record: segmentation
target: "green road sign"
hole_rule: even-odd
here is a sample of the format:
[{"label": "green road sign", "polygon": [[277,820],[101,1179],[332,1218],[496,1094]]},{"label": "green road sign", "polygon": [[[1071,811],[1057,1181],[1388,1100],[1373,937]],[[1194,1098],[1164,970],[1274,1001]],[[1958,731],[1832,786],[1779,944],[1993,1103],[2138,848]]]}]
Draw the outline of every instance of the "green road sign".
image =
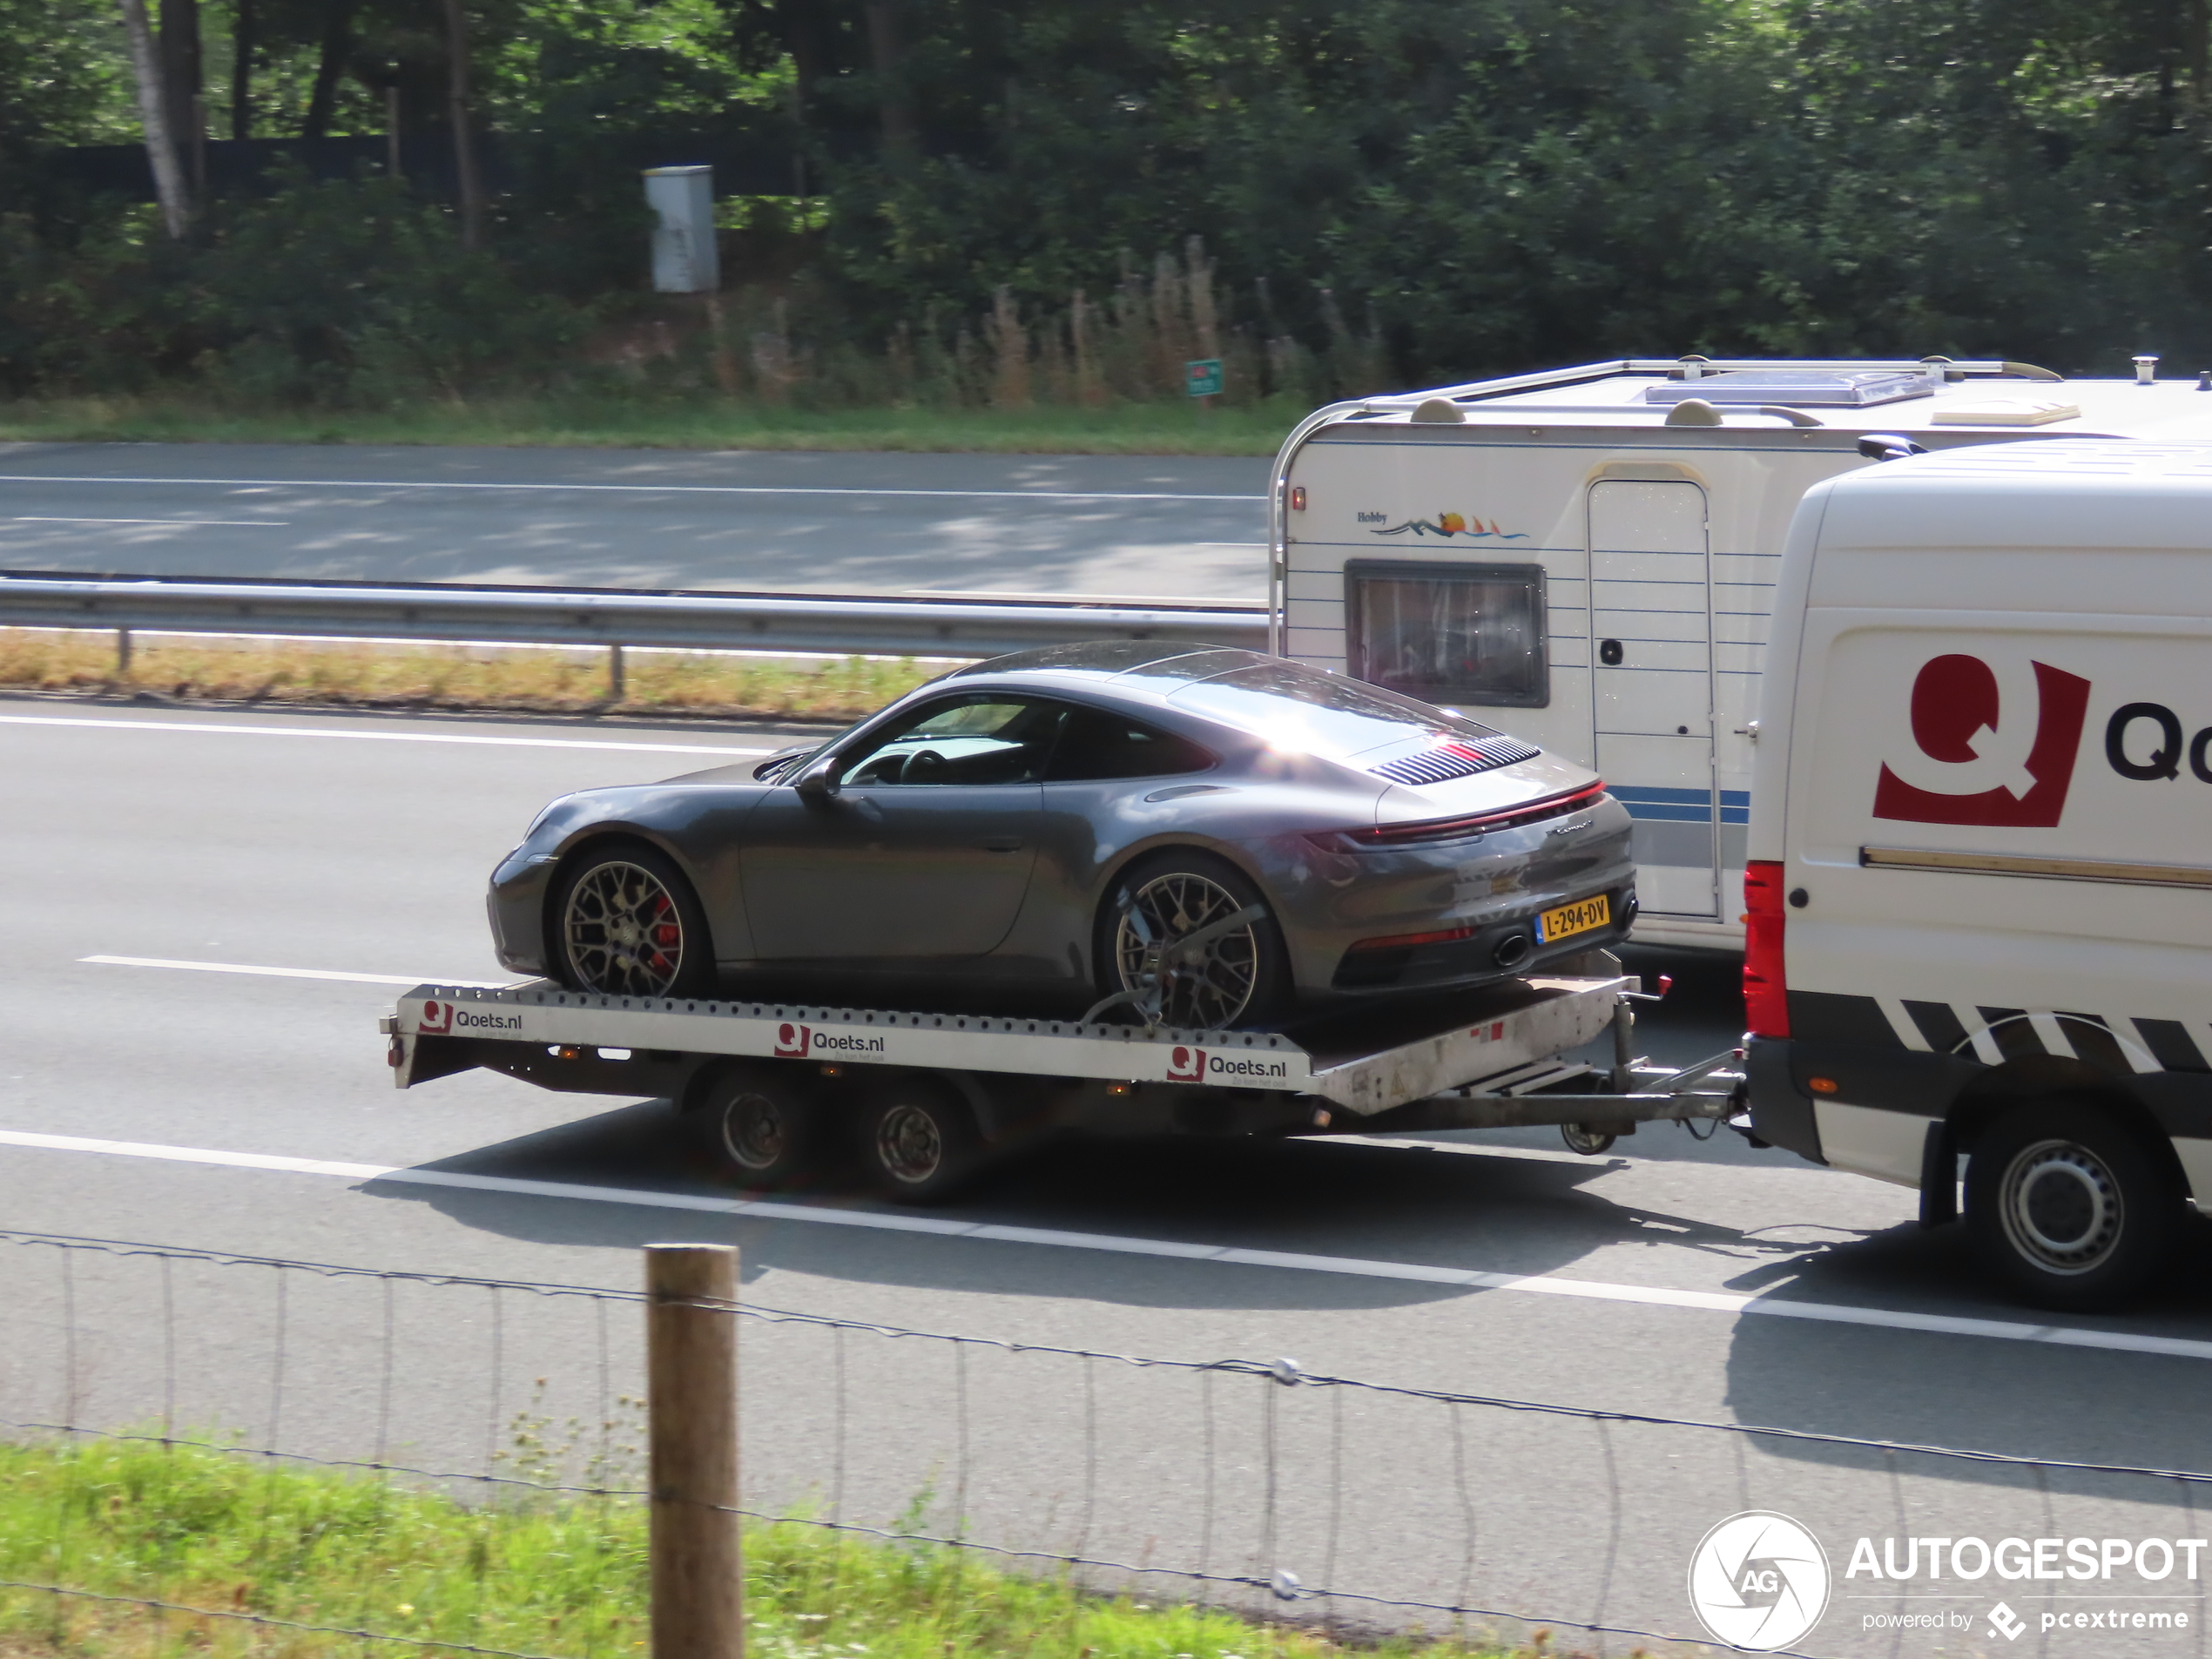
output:
[{"label": "green road sign", "polygon": [[1221,359],[1190,360],[1185,363],[1186,389],[1189,395],[1201,397],[1220,395],[1224,387],[1224,373]]}]

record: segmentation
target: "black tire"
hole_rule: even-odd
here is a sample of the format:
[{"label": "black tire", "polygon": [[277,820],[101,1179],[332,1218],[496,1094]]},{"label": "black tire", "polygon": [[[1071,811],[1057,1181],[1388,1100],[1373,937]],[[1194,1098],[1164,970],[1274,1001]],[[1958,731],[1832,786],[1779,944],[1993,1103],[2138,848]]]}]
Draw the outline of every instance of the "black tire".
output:
[{"label": "black tire", "polygon": [[2027,1301],[2046,1308],[2081,1312],[2119,1305],[2138,1293],[2173,1253],[2183,1215],[2184,1194],[2168,1167],[2134,1127],[2091,1101],[2059,1099],[2011,1110],[1984,1132],[1973,1145],[1966,1175],[1966,1217],[1969,1234],[1987,1265]]},{"label": "black tire", "polygon": [[[1224,1029],[1272,1023],[1287,1015],[1292,1001],[1292,982],[1280,925],[1256,885],[1227,861],[1203,853],[1173,848],[1137,860],[1116,877],[1095,925],[1095,957],[1101,998],[1148,988],[1162,947],[1246,907],[1260,907],[1265,914],[1204,947],[1200,961],[1172,964],[1157,1023],[1184,1029]],[[1124,1003],[1116,1017],[1142,1021],[1143,1011]]]},{"label": "black tire", "polygon": [[925,1076],[889,1081],[872,1094],[860,1120],[860,1154],[873,1185],[882,1197],[900,1204],[927,1204],[946,1201],[973,1179],[982,1163],[983,1143],[971,1111],[946,1085]]},{"label": "black tire", "polygon": [[819,1173],[829,1149],[825,1109],[805,1076],[788,1067],[772,1065],[727,1067],[717,1072],[701,1089],[696,1110],[720,1163],[740,1187],[755,1190],[774,1190],[803,1184]]},{"label": "black tire", "polygon": [[563,872],[549,913],[548,954],[557,979],[573,989],[616,995],[670,997],[711,995],[717,980],[713,948],[705,914],[689,881],[666,855],[638,842],[604,843],[581,853]]}]

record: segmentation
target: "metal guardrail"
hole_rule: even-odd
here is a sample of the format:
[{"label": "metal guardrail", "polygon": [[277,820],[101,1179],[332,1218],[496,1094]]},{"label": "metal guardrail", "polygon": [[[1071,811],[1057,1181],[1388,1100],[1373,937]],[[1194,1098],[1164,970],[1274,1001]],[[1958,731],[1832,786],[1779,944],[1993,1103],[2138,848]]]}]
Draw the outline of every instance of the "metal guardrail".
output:
[{"label": "metal guardrail", "polygon": [[1047,645],[1120,638],[1266,648],[1266,612],[1264,604],[1225,603],[1191,606],[1031,600],[885,599],[820,595],[623,590],[563,590],[533,588],[29,573],[0,573],[0,626],[347,637],[422,641],[986,658]]}]

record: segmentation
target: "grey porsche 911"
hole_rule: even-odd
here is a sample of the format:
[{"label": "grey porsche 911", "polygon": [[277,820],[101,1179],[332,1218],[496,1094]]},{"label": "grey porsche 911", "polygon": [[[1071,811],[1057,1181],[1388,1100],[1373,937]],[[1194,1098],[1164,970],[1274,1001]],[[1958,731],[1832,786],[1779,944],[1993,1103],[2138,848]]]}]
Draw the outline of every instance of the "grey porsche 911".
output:
[{"label": "grey porsche 911", "polygon": [[1033,651],[966,667],[927,685],[824,744],[650,785],[588,789],[553,801],[492,876],[489,910],[501,962],[582,989],[643,996],[747,996],[998,1013],[1039,1009],[1197,1029],[1264,1027],[1358,998],[1476,986],[1621,940],[1635,914],[1629,817],[1592,772],[1464,717],[1358,681],[1244,650],[1116,642]]}]

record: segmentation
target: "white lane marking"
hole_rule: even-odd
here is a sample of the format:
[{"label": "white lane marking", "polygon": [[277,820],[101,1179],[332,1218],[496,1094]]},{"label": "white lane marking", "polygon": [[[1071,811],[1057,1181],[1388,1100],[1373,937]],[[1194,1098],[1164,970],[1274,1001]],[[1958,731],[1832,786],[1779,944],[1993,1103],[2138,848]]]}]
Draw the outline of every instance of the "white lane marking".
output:
[{"label": "white lane marking", "polygon": [[357,983],[414,987],[427,984],[470,988],[510,989],[517,981],[477,981],[435,976],[405,976],[300,968],[105,954],[98,954],[78,960],[82,963],[219,973]]},{"label": "white lane marking", "polygon": [[898,497],[1088,502],[1092,501],[1208,502],[1255,504],[1265,502],[1265,496],[1130,492],[906,489],[873,487],[705,485],[463,481],[295,480],[47,475],[0,475],[0,482],[54,484],[133,485],[278,489],[331,489],[604,492],[608,493],[762,496],[877,496]]},{"label": "white lane marking", "polygon": [[592,740],[496,737],[463,733],[401,732],[167,721],[0,715],[0,724],[222,734],[290,737],[689,754],[765,755],[778,752],[767,748]]},{"label": "white lane marking", "polygon": [[51,523],[86,524],[162,525],[195,527],[269,528],[288,526],[288,521],[218,521],[171,518],[156,519],[18,515],[10,520],[16,523]]},{"label": "white lane marking", "polygon": [[2198,1359],[2212,1359],[2212,1341],[1995,1319],[1931,1314],[1546,1276],[1506,1274],[1427,1264],[1208,1245],[1146,1238],[957,1221],[932,1217],[835,1209],[766,1199],[740,1199],[496,1177],[442,1170],[287,1157],[2,1130],[0,1145],[169,1161],[195,1164],[632,1206],[1133,1256],[1143,1256],[1386,1280],[1423,1283],[1743,1316],[1756,1316]]}]

